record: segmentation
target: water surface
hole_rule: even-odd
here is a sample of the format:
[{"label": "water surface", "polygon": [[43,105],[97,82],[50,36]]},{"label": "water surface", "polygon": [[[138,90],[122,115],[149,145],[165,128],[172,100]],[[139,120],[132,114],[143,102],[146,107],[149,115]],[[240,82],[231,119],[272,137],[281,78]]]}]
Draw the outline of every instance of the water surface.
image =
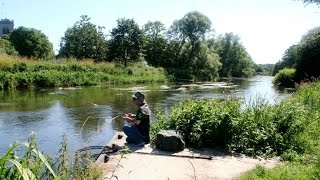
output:
[{"label": "water surface", "polygon": [[0,155],[2,155],[15,140],[25,142],[33,131],[37,137],[37,142],[40,150],[46,153],[57,154],[62,140],[62,135],[66,134],[70,153],[85,146],[96,145],[105,145],[112,137],[116,131],[121,130],[124,124],[120,117],[113,121],[112,118],[117,116],[121,117],[123,113],[131,112],[135,112],[136,108],[133,106],[131,95],[138,90],[144,92],[147,97],[147,101],[150,106],[151,110],[157,106],[161,106],[164,110],[169,111],[170,107],[185,99],[191,98],[196,99],[203,98],[207,99],[216,98],[240,98],[244,106],[258,97],[264,97],[269,103],[273,104],[287,97],[289,95],[278,92],[273,88],[271,83],[272,77],[268,76],[257,76],[250,79],[243,79],[233,80],[230,82],[186,84],[185,83],[173,84],[113,85],[102,87],[89,87],[46,89],[27,91],[0,92]]}]

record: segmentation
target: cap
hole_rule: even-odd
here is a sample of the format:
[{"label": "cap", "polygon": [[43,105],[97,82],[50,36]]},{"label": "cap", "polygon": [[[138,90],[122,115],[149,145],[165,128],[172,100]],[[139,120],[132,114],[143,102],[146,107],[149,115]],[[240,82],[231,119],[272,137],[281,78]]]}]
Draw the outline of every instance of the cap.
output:
[{"label": "cap", "polygon": [[140,92],[137,92],[133,95],[131,96],[134,98],[139,100],[137,101],[144,102],[145,98],[145,95],[144,94]]}]

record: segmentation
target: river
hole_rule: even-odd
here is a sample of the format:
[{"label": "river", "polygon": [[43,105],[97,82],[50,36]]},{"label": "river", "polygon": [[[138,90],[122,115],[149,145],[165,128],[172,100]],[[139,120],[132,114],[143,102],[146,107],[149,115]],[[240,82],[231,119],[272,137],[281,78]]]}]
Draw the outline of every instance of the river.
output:
[{"label": "river", "polygon": [[151,110],[158,106],[162,107],[165,111],[169,111],[170,107],[185,99],[192,98],[240,98],[243,105],[248,104],[258,98],[263,98],[270,103],[273,104],[289,96],[289,94],[282,93],[275,90],[272,86],[272,76],[256,76],[249,79],[237,79],[227,83],[222,82],[212,83],[183,84],[181,83],[162,85],[164,84],[122,85],[112,85],[100,87],[84,87],[13,91],[1,92],[0,97],[0,156],[4,154],[10,145],[16,140],[24,143],[33,131],[36,135],[39,149],[46,154],[57,154],[61,143],[63,134],[66,135],[68,142],[68,151],[72,153],[76,150],[85,146],[96,145],[104,145],[110,140],[117,130],[121,130],[124,124],[121,118],[117,118],[112,122],[112,118],[128,112],[135,112],[135,108],[132,101],[131,95],[138,90],[144,92]]}]

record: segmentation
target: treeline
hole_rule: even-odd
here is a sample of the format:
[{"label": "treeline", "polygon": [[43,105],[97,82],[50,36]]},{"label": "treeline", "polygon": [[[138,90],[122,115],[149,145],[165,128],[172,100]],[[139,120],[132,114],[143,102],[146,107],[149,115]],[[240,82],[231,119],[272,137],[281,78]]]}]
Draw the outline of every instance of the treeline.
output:
[{"label": "treeline", "polygon": [[274,67],[273,75],[275,75],[274,84],[281,87],[294,87],[302,81],[313,81],[319,78],[320,74],[319,68],[320,66],[320,26],[314,28],[310,30],[304,35],[302,37],[299,43],[291,46],[286,50],[282,58],[279,62],[275,64],[275,69]]},{"label": "treeline", "polygon": [[[86,59],[92,59],[96,62],[113,62],[122,64],[126,67],[129,64],[144,61],[155,67],[164,67],[174,78],[179,78],[199,80],[214,80],[219,77],[249,77],[255,74],[255,65],[250,56],[241,42],[239,37],[232,33],[226,33],[222,35],[215,36],[210,19],[199,12],[196,11],[188,13],[180,19],[175,20],[171,26],[167,29],[161,21],[148,22],[141,27],[132,19],[121,18],[117,20],[117,26],[113,28],[109,34],[103,34],[104,27],[93,24],[88,16],[83,15],[80,20],[71,27],[67,29],[64,36],[61,40],[60,49],[56,58],[75,58],[79,60]],[[41,31],[31,28],[19,27],[13,31],[10,35],[2,37],[0,41],[0,52],[12,55],[17,54],[38,59],[45,60],[54,58],[53,48],[47,37]]]}]

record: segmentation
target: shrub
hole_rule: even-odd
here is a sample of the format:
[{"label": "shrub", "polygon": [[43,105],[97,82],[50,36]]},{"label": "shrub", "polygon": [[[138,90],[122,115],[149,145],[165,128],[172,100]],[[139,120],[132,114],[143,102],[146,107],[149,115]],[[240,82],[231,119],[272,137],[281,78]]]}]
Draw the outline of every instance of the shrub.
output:
[{"label": "shrub", "polygon": [[273,84],[278,87],[284,87],[291,88],[295,87],[296,77],[296,70],[292,68],[287,68],[280,70],[275,76],[273,80]]},{"label": "shrub", "polygon": [[180,103],[171,110],[170,117],[169,128],[173,128],[181,133],[187,145],[197,147],[207,147],[220,146],[224,147],[231,141],[232,133],[232,123],[239,115],[240,105],[238,101],[223,101],[221,102],[217,100],[187,100]]},{"label": "shrub", "polygon": [[234,122],[233,133],[233,137],[232,141],[229,145],[229,150],[233,152],[238,152],[253,156],[258,155],[266,154],[270,154],[274,153],[274,148],[272,147],[276,138],[275,129],[272,123],[271,117],[272,115],[272,108],[267,104],[262,101],[258,101],[250,107],[246,108],[241,114],[238,121]]}]

